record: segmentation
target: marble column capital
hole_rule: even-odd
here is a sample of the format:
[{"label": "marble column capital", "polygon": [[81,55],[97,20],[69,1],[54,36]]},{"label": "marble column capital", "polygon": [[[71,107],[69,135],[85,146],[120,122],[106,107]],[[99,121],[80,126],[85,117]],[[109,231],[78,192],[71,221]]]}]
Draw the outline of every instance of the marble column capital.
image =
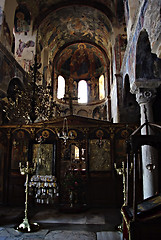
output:
[{"label": "marble column capital", "polygon": [[161,80],[159,79],[138,79],[132,84],[131,85],[131,92],[132,94],[136,94],[136,101],[140,104],[144,103],[148,103],[152,102],[156,95],[156,90],[161,84]]},{"label": "marble column capital", "polygon": [[143,104],[150,103],[155,99],[156,95],[156,89],[141,88],[140,87],[136,93],[136,100],[140,106],[140,104]]}]

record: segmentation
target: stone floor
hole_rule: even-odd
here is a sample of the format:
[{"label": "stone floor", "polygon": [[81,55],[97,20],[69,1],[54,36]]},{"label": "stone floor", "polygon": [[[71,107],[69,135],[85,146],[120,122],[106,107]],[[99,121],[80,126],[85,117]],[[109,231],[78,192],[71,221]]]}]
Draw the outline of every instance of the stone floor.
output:
[{"label": "stone floor", "polygon": [[29,210],[28,217],[30,223],[37,222],[40,227],[38,231],[29,233],[23,233],[16,230],[16,226],[23,222],[24,214],[24,208],[0,207],[0,208],[0,240],[25,240],[29,239],[36,240],[96,240],[122,240],[122,233],[116,231],[116,227],[121,223],[121,215],[119,209],[89,209],[85,211],[78,213],[65,213],[51,207],[37,207]]}]

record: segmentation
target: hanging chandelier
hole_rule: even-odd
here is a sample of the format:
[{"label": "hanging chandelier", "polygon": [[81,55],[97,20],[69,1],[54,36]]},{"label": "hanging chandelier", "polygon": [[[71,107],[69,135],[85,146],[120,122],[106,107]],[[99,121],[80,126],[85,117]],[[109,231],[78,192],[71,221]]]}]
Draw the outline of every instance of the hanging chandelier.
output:
[{"label": "hanging chandelier", "polygon": [[[42,81],[42,74],[37,70],[42,66],[37,63],[37,55],[35,55],[35,62],[28,75],[29,82],[21,89],[16,85],[15,85],[13,90],[14,98],[10,96],[0,101],[1,108],[3,112],[3,122],[6,123],[25,123],[25,124],[43,121],[49,120],[54,118],[60,114],[59,108],[53,100],[52,94],[52,90],[51,86],[44,86],[39,83]],[[19,77],[14,77],[17,78]]]},{"label": "hanging chandelier", "polygon": [[64,144],[66,145],[68,139],[72,137],[70,135],[69,137],[68,123],[66,116],[63,121],[63,127],[62,131],[57,133],[57,134],[59,138],[64,140]]},{"label": "hanging chandelier", "polygon": [[[43,121],[48,120],[52,117],[54,117],[53,111],[54,105],[51,98],[50,97],[50,93],[48,88],[44,88],[44,87],[40,85],[36,85],[36,89],[33,97],[33,87],[31,83],[30,83],[25,87],[24,91],[18,90],[16,92],[16,98],[15,102],[12,98],[8,98],[4,100],[3,99],[1,103],[3,111],[5,115],[5,121],[8,122],[21,122],[30,123],[36,121]],[[34,102],[33,100],[34,97]]]}]

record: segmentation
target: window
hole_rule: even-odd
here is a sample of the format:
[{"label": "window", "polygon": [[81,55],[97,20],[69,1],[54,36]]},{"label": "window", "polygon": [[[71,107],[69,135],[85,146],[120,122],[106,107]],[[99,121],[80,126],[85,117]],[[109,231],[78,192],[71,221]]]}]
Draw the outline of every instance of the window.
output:
[{"label": "window", "polygon": [[79,147],[75,146],[75,159],[79,159]]},{"label": "window", "polygon": [[77,145],[71,144],[71,160],[73,161],[74,160],[78,160],[79,158],[79,147],[75,146]]},{"label": "window", "polygon": [[58,83],[57,98],[59,99],[63,98],[65,93],[65,81],[64,76],[63,78],[60,74],[58,77]]},{"label": "window", "polygon": [[80,82],[79,80],[78,87],[78,103],[87,103],[87,82],[85,80],[81,80]]},{"label": "window", "polygon": [[99,78],[99,99],[102,100],[105,96],[104,83],[104,75],[101,75]]}]

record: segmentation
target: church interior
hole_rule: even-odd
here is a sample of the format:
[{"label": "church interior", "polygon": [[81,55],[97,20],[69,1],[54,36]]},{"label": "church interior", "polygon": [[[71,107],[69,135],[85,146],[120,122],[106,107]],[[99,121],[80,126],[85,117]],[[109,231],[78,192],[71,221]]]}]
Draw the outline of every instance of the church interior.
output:
[{"label": "church interior", "polygon": [[[161,0],[74,0],[0,0],[0,7],[0,185],[0,237],[12,236],[12,239],[26,239],[36,228],[33,239],[63,239],[102,240],[107,239],[122,240],[143,240],[160,239],[161,209],[161,162],[160,157],[161,135]],[[31,224],[30,219],[39,222],[43,227],[39,228],[39,224]],[[17,228],[13,227],[15,223],[19,224]]]}]

